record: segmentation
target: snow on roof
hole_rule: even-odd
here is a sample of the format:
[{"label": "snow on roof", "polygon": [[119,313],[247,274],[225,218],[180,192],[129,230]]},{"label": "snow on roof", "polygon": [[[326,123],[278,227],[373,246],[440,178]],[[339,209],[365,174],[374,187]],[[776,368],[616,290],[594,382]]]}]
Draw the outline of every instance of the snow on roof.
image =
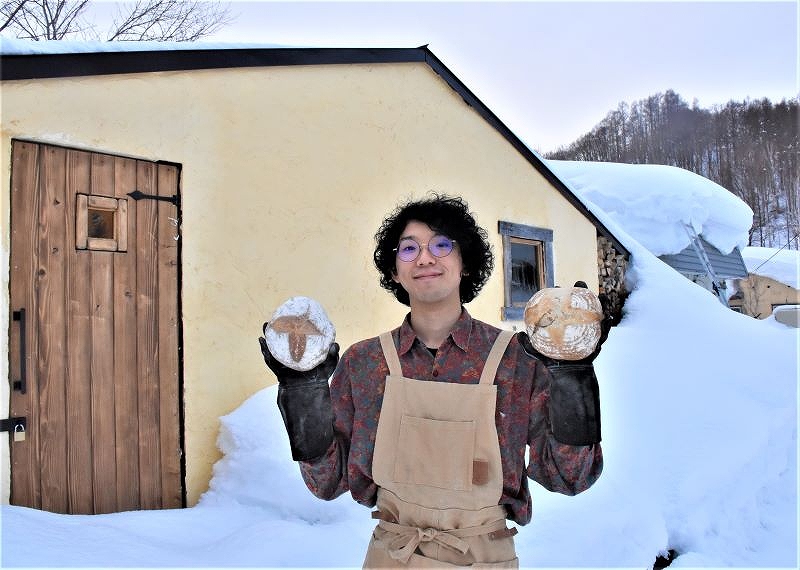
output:
[{"label": "snow on roof", "polygon": [[784,249],[759,247],[744,247],[741,252],[743,259],[749,273],[767,277],[800,290],[800,251]]},{"label": "snow on roof", "polygon": [[0,55],[72,54],[77,53],[124,52],[194,50],[251,49],[265,49],[309,47],[311,46],[293,46],[259,43],[201,42],[170,42],[148,41],[78,41],[62,40],[40,41],[23,40],[0,35]]},{"label": "snow on roof", "polygon": [[691,244],[684,224],[689,224],[710,243],[723,253],[730,253],[736,246],[743,247],[748,243],[748,231],[752,224],[753,212],[747,204],[723,187],[701,176],[680,168],[662,165],[649,165],[600,162],[546,160],[546,164],[581,200],[593,204],[603,211],[633,238],[655,255],[677,254]]}]

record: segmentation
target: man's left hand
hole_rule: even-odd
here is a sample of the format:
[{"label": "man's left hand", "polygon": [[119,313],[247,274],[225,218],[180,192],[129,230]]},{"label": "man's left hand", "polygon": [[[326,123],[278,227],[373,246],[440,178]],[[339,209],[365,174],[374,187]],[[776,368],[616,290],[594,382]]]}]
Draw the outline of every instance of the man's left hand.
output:
[{"label": "man's left hand", "polygon": [[[526,331],[517,333],[517,338],[524,351],[530,356],[542,362],[552,376],[549,403],[550,427],[555,439],[562,443],[579,446],[588,445],[601,442],[599,388],[592,363],[599,354],[603,344],[607,338],[611,327],[611,318],[607,310],[607,305],[601,296],[604,317],[601,322],[601,334],[595,349],[591,354],[583,359],[575,361],[557,360],[542,354],[534,348]],[[577,281],[574,287],[587,287],[583,281]]]}]

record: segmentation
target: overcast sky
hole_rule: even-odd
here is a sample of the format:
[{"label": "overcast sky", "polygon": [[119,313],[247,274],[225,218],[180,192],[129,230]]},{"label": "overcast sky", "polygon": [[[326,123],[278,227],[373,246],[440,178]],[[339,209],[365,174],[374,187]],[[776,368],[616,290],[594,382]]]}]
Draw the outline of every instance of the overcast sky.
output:
[{"label": "overcast sky", "polygon": [[260,42],[331,47],[415,47],[425,44],[528,145],[544,153],[567,144],[587,132],[622,101],[630,103],[672,88],[691,104],[695,97],[703,108],[737,99],[769,97],[773,102],[798,95],[798,0],[734,2],[656,2],[640,1],[619,2],[287,2],[255,1],[230,3],[235,22],[207,40]]}]

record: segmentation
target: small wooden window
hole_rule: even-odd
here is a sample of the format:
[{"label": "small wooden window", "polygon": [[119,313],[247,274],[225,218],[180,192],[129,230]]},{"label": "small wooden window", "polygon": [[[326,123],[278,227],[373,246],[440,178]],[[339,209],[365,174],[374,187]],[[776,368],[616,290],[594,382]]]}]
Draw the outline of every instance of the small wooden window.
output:
[{"label": "small wooden window", "polygon": [[76,195],[76,248],[80,250],[88,250],[118,252],[127,252],[127,200],[108,197],[80,194]]},{"label": "small wooden window", "polygon": [[502,320],[522,320],[524,308],[530,298],[540,289],[553,286],[553,231],[547,229],[501,221],[497,226],[503,240],[504,298],[502,312]]}]

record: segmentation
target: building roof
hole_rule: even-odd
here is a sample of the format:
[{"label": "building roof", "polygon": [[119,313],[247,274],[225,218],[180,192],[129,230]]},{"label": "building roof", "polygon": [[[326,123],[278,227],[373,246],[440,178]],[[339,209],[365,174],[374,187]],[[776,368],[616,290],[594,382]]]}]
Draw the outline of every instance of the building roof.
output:
[{"label": "building roof", "polygon": [[719,279],[729,279],[746,277],[748,272],[739,249],[735,247],[731,252],[724,254],[702,237],[698,237],[696,241],[677,254],[661,255],[660,259],[683,274],[704,274],[709,273],[708,265],[713,272],[713,276]]},{"label": "building roof", "polygon": [[470,106],[511,144],[572,206],[593,223],[598,233],[610,240],[618,252],[628,255],[629,251],[611,232],[549,168],[538,154],[527,146],[484,104],[425,46],[414,48],[331,48],[291,47],[221,47],[186,48],[186,44],[174,49],[168,49],[171,45],[154,47],[150,45],[134,46],[126,44],[119,50],[107,51],[114,42],[94,42],[100,45],[83,44],[96,51],[65,50],[64,46],[75,43],[45,42],[58,45],[51,49],[20,49],[20,42],[3,40],[0,64],[0,80],[7,81],[102,75],[249,67],[342,64],[425,63],[447,83]]}]

